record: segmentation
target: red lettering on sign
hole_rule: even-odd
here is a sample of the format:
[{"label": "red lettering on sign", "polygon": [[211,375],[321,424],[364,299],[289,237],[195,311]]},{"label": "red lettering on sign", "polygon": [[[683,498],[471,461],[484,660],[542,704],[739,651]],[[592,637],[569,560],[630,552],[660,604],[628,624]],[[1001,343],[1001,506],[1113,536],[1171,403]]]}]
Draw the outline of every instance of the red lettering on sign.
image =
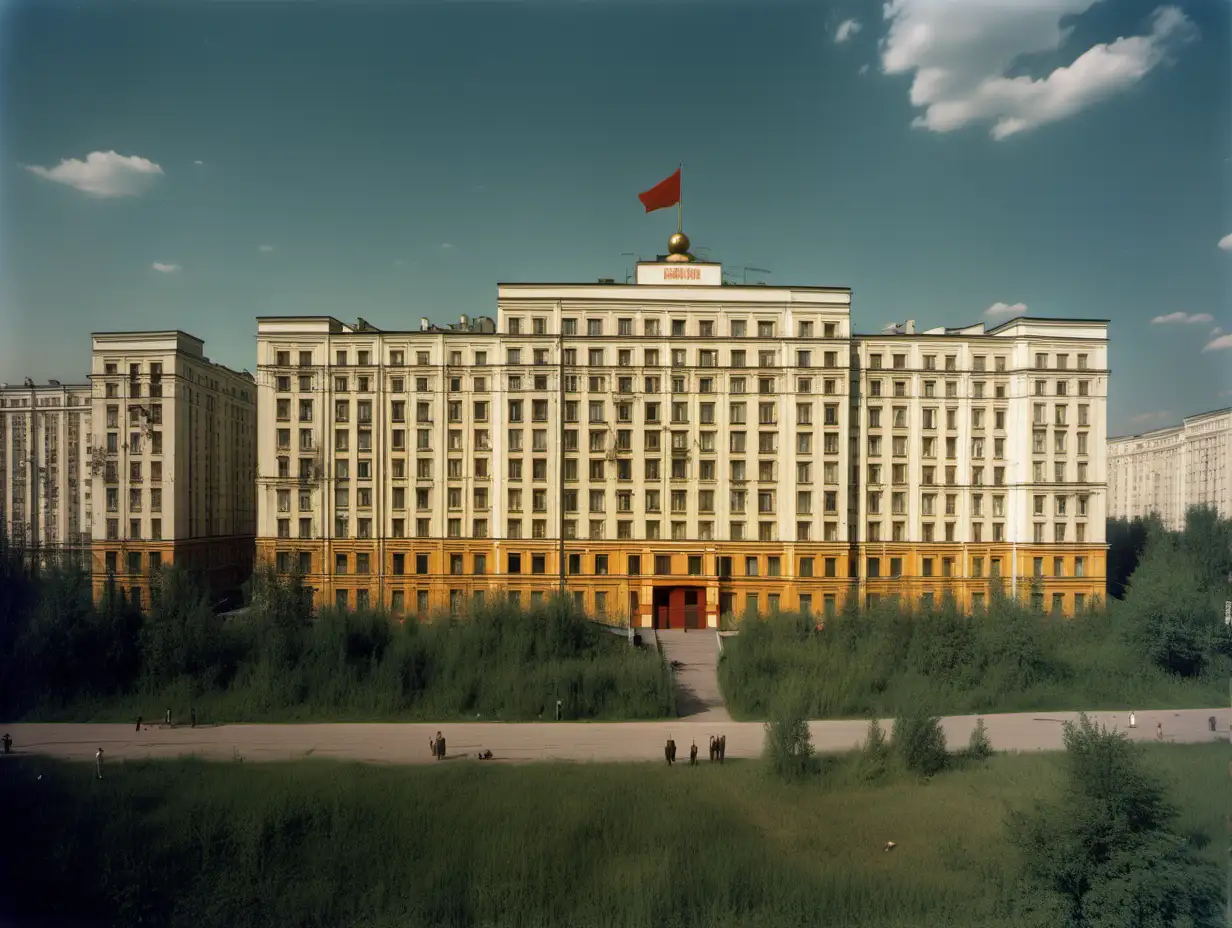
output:
[{"label": "red lettering on sign", "polygon": [[677,268],[664,268],[664,280],[701,280],[701,270],[697,268],[679,267]]}]

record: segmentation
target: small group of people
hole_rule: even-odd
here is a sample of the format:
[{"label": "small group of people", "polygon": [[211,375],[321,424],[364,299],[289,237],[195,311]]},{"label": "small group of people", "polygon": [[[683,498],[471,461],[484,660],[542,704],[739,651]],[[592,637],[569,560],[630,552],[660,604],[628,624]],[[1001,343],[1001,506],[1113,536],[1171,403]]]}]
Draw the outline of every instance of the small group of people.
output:
[{"label": "small group of people", "polygon": [[[711,735],[709,745],[710,761],[722,763],[725,756],[726,736],[719,736]],[[670,734],[665,744],[665,759],[669,767],[674,765],[676,758],[676,744]],[[698,762],[698,748],[696,741],[692,741],[689,753],[689,766],[695,766]]]},{"label": "small group of people", "polygon": [[434,738],[430,739],[430,749],[433,756],[438,760],[443,760],[446,756],[446,740],[441,731],[438,730]]}]

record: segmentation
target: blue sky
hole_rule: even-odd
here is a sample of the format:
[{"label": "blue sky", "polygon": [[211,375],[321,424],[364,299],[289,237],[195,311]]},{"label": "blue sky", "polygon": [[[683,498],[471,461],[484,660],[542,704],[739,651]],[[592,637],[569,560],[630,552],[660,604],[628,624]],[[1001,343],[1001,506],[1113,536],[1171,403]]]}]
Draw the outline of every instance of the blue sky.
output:
[{"label": "blue sky", "polygon": [[495,312],[496,281],[623,278],[631,252],[648,257],[662,251],[674,214],[644,214],[635,196],[685,162],[685,230],[716,261],[771,269],[770,283],[852,286],[857,330],[914,317],[921,326],[1003,319],[1020,303],[1028,314],[1112,319],[1111,432],[1139,431],[1232,401],[1232,242],[1232,28],[1227,0],[893,0],[795,3],[766,0],[407,2],[0,1],[0,380],[83,377],[91,330],[179,327],[205,339],[210,357],[241,369],[255,365],[255,315],[323,312],[393,328]]}]

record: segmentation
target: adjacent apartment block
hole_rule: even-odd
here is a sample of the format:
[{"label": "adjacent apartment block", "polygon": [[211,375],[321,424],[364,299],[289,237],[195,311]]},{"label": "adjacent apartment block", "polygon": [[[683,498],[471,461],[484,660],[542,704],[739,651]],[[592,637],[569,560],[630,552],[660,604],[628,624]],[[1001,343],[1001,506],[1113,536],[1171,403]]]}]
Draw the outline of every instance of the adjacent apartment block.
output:
[{"label": "adjacent apartment block", "polygon": [[1184,527],[1185,513],[1193,505],[1213,506],[1223,518],[1232,518],[1232,407],[1183,418],[1182,424],[1140,434],[1113,438],[1108,443],[1110,517],[1130,519],[1156,514],[1170,530],[1179,530]]},{"label": "adjacent apartment block", "polygon": [[0,530],[11,545],[42,563],[77,563],[88,566],[92,504],[89,471],[92,425],[89,385],[64,385],[56,381],[37,386],[28,379],[23,386],[0,385]]},{"label": "adjacent apartment block", "polygon": [[638,626],[715,627],[721,613],[837,609],[848,595],[929,600],[951,590],[966,607],[980,607],[993,577],[1035,605],[1069,613],[1104,594],[1106,324],[1101,321],[1016,319],[997,326],[853,336],[849,288],[727,285],[718,264],[696,262],[677,236],[670,255],[637,266],[635,283],[500,284],[496,320],[463,318],[457,326],[391,330],[324,317],[265,317],[258,320],[259,467],[257,556],[306,578],[319,603],[424,612],[505,597],[525,605],[563,588],[592,613],[627,616]]},{"label": "adjacent apartment block", "polygon": [[91,385],[93,448],[91,455],[93,576],[97,594],[110,579],[137,601],[148,595],[149,572],[172,562],[203,572],[216,591],[236,588],[250,576],[253,565],[256,510],[256,393],[253,377],[211,362],[204,354],[202,341],[181,331],[97,333],[93,335]]}]

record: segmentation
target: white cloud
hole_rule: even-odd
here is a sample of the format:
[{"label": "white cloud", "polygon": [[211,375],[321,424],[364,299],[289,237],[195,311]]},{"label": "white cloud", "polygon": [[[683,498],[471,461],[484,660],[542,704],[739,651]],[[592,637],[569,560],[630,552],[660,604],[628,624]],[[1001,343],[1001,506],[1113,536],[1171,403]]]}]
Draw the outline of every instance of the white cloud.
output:
[{"label": "white cloud", "polygon": [[1205,324],[1213,322],[1213,316],[1206,313],[1201,313],[1191,314],[1179,311],[1164,315],[1156,316],[1151,321],[1152,324]]},{"label": "white cloud", "polygon": [[25,165],[28,171],[53,182],[65,184],[85,193],[99,197],[116,197],[136,195],[145,191],[164,173],[160,166],[146,158],[120,155],[113,151],[96,151],[88,154],[84,160],[64,159],[56,166],[49,168],[33,165]]},{"label": "white cloud", "polygon": [[858,74],[862,76],[867,74],[870,69],[870,65],[866,63],[858,69]]},{"label": "white cloud", "polygon": [[206,163],[202,160],[195,160],[194,159],[193,164],[197,166],[202,166]]},{"label": "white cloud", "polygon": [[1163,410],[1144,413],[1131,417],[1129,421],[1134,424],[1147,424],[1164,419],[1170,418],[1172,414],[1170,410]]},{"label": "white cloud", "polygon": [[1221,238],[1218,244],[1219,248],[1226,251],[1232,251],[1232,233],[1231,233]]},{"label": "white cloud", "polygon": [[1167,59],[1169,52],[1196,32],[1190,20],[1175,6],[1162,6],[1153,13],[1149,33],[1094,45],[1065,66],[1057,68],[1043,78],[1005,75],[1023,55],[1058,51],[1071,32],[1061,26],[1062,17],[1084,13],[1096,0],[890,0],[883,7],[890,29],[882,45],[882,66],[886,74],[914,74],[909,101],[924,112],[913,123],[935,132],[950,132],[974,122],[992,122],[991,137],[1000,139],[1069,117],[1132,87]]},{"label": "white cloud", "polygon": [[984,311],[984,315],[992,317],[1024,315],[1027,310],[1027,306],[1023,303],[1007,304],[1003,302],[996,302]]},{"label": "white cloud", "polygon": [[862,28],[861,24],[855,19],[847,19],[840,23],[835,33],[834,40],[837,43],[844,43],[857,34]]},{"label": "white cloud", "polygon": [[262,244],[258,246],[257,250],[262,253],[269,253],[274,251],[274,246],[270,244]]},{"label": "white cloud", "polygon": [[181,270],[181,265],[171,263],[153,262],[151,266],[154,271],[166,274],[173,273]]},{"label": "white cloud", "polygon": [[454,248],[454,244],[447,242],[441,244],[442,250],[450,250]]},{"label": "white cloud", "polygon": [[1232,334],[1221,334],[1211,339],[1202,349],[1203,353],[1207,352],[1232,349]]}]

